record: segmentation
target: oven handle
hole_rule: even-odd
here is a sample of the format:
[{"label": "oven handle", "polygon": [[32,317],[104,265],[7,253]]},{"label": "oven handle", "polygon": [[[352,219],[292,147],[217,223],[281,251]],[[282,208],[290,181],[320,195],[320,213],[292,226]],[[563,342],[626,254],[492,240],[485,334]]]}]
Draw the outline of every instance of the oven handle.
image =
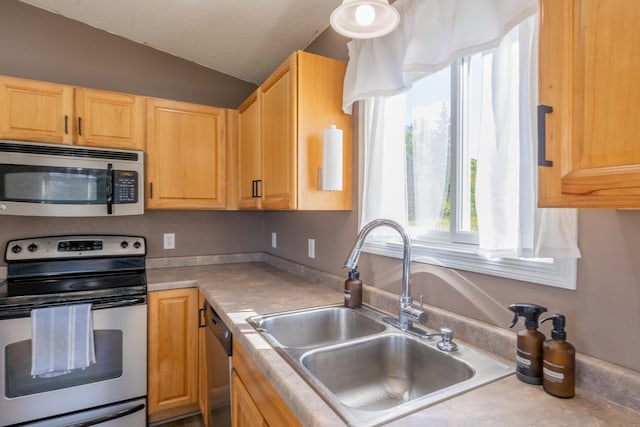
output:
[{"label": "oven handle", "polygon": [[141,410],[145,409],[145,404],[144,403],[110,414],[101,416],[88,420],[66,426],[69,427],[87,427],[100,424],[130,415]]},{"label": "oven handle", "polygon": [[105,309],[112,308],[121,307],[139,304],[142,304],[146,302],[146,298],[143,297],[139,298],[132,298],[115,301],[102,303],[97,303],[92,305],[92,309]]},{"label": "oven handle", "polygon": [[[146,304],[146,297],[133,298],[121,299],[113,301],[99,302],[92,302],[92,310],[101,309],[106,309],[122,307],[141,304]],[[38,308],[34,306],[26,306],[28,307],[11,308],[0,310],[0,320],[16,318],[29,317],[32,309]],[[82,300],[71,301],[52,303],[44,305],[43,307],[53,307],[80,304],[86,302]]]}]

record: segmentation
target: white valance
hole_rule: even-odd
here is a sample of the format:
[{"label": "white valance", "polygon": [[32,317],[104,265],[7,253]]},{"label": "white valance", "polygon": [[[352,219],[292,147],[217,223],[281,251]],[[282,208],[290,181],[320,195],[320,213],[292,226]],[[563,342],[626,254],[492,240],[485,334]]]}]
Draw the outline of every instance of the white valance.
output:
[{"label": "white valance", "polygon": [[430,74],[451,64],[455,59],[497,46],[504,35],[526,17],[536,12],[538,7],[538,0],[397,0],[393,5],[400,13],[401,19],[398,28],[386,36],[373,39],[354,39],[348,43],[349,59],[344,85],[343,110],[351,114],[353,102],[377,96],[386,96],[396,94],[410,88],[416,75]]}]

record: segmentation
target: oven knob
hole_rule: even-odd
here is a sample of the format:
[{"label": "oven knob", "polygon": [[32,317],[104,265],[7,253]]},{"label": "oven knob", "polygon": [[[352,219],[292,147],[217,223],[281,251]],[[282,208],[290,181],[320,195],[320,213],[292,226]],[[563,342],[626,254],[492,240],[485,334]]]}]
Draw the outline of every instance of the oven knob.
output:
[{"label": "oven knob", "polygon": [[134,246],[135,249],[139,249],[141,247],[141,243],[138,241],[136,241],[133,246]]},{"label": "oven knob", "polygon": [[122,241],[120,244],[121,248],[125,249],[128,248],[129,245],[127,241]]},{"label": "oven knob", "polygon": [[34,252],[38,250],[38,246],[34,243],[33,243],[29,245],[28,246],[27,248],[29,252]]},{"label": "oven knob", "polygon": [[17,254],[21,252],[22,251],[22,247],[19,245],[14,245],[11,249],[11,251],[15,254]]}]

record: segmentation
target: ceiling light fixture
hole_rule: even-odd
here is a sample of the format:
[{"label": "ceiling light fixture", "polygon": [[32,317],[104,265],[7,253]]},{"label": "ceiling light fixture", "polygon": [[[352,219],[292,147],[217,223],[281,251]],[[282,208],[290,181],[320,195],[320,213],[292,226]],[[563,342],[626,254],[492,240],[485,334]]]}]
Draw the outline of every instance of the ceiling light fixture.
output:
[{"label": "ceiling light fixture", "polygon": [[388,0],[343,0],[342,4],[333,11],[330,17],[330,24],[335,31],[347,37],[364,39],[379,37],[389,33],[395,29],[399,23],[400,17],[398,12],[394,7],[389,4]]}]

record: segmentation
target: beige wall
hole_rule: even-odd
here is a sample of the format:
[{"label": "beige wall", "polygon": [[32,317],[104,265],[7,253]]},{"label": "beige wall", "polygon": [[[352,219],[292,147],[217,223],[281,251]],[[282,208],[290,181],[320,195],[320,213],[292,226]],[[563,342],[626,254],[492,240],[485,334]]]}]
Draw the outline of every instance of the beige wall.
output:
[{"label": "beige wall", "polygon": [[[423,293],[427,302],[485,321],[505,325],[512,319],[504,307],[513,302],[535,302],[568,316],[568,337],[581,352],[640,372],[640,255],[640,212],[608,210],[581,210],[579,237],[583,257],[578,264],[578,290],[570,291],[472,273],[452,271],[414,264],[413,290],[415,295]],[[23,4],[13,0],[2,0],[0,4],[0,74],[5,74],[177,99],[235,108],[253,90],[254,86],[190,63]],[[43,234],[75,232],[125,233],[142,234],[149,240],[149,255],[153,257],[211,254],[261,250],[343,276],[342,265],[357,234],[357,208],[350,212],[148,212],[142,216],[126,218],[101,218],[77,220],[61,218],[37,219],[14,217],[0,217],[0,248],[11,238]],[[364,283],[398,291],[400,261],[365,255],[361,259],[361,271]],[[346,60],[346,40],[327,30],[309,47],[309,51]],[[176,251],[165,251],[161,248],[162,232],[176,232]],[[310,260],[307,256],[307,238],[316,238],[316,258]],[[273,250],[270,246],[272,232],[278,233],[278,247]],[[549,326],[545,325],[542,331],[548,334]],[[357,160],[357,146],[353,157]]]},{"label": "beige wall", "polygon": [[[579,210],[579,243],[583,257],[578,262],[577,290],[573,291],[468,272],[447,269],[413,263],[412,292],[414,296],[423,294],[426,302],[476,319],[506,327],[513,317],[506,307],[513,302],[533,302],[547,307],[551,313],[562,313],[566,315],[568,340],[574,344],[579,352],[635,370],[640,372],[640,250],[640,212],[611,210]],[[327,271],[346,276],[342,266],[351,249],[358,231],[357,209],[352,212],[314,212],[302,213],[266,212],[264,228],[264,246],[268,252]],[[400,293],[401,261],[364,254],[360,262],[361,277],[365,283]],[[341,59],[347,60],[346,40],[327,30],[307,50]],[[307,238],[316,238],[316,259],[309,259],[307,255]],[[271,232],[278,232],[278,247],[274,250],[270,246]],[[546,335],[550,336],[550,321],[540,328]],[[357,164],[354,164],[354,182],[357,182]],[[357,127],[354,122],[354,141],[357,141]],[[353,159],[358,159],[356,146]],[[358,205],[354,195],[354,206]]]},{"label": "beige wall", "polygon": [[[0,250],[4,250],[8,240],[26,237],[67,234],[127,234],[146,237],[147,242],[147,255],[152,258],[182,256],[222,254],[244,252],[262,252],[262,242],[256,237],[262,234],[263,214],[259,212],[191,211],[148,211],[143,215],[119,217],[77,218],[41,218],[0,216]],[[176,248],[172,250],[163,250],[163,233],[175,233]]]},{"label": "beige wall", "polygon": [[1,0],[0,5],[0,74],[101,89],[112,90],[230,108],[236,108],[256,87],[253,83],[246,82],[89,26],[14,0]]},{"label": "beige wall", "polygon": [[[254,85],[74,21],[13,0],[2,0],[0,4],[0,74],[179,100],[231,108],[235,108],[255,89]],[[206,212],[148,211],[143,216],[98,218],[33,218],[0,216],[0,246],[3,250],[8,240],[22,237],[70,233],[126,233],[145,236],[148,242],[148,256],[153,257],[177,256],[261,251],[262,212]],[[162,250],[162,235],[165,231],[176,233],[176,250]]]}]

